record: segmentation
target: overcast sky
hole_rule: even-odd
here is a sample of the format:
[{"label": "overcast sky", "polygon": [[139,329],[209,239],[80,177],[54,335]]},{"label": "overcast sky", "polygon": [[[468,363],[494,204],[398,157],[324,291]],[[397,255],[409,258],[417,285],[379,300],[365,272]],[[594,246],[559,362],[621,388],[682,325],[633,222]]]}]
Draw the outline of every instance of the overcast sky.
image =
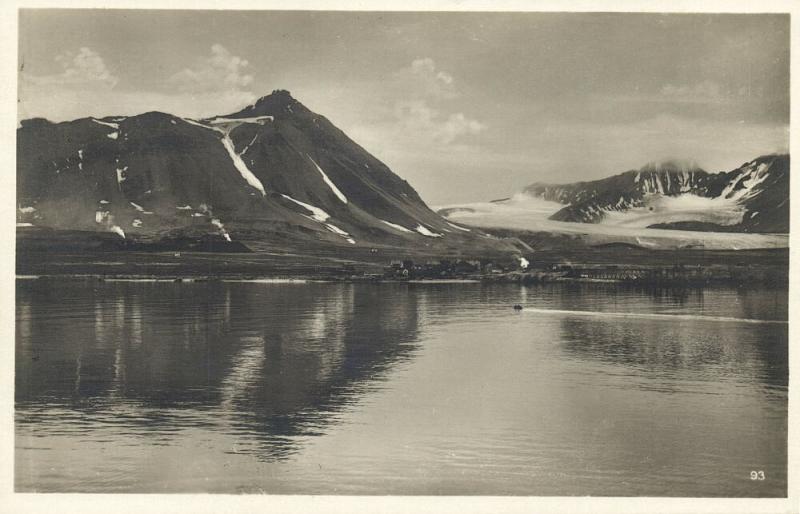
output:
[{"label": "overcast sky", "polygon": [[709,171],[729,170],[759,155],[788,149],[789,97],[789,15],[486,13],[386,13],[21,10],[20,18],[19,118],[39,116],[58,121],[93,115],[134,114],[157,109],[186,117],[230,113],[275,89],[287,89],[307,107],[322,114],[413,185],[431,205],[506,197],[534,181],[566,182],[599,178],[667,158],[692,159]]}]

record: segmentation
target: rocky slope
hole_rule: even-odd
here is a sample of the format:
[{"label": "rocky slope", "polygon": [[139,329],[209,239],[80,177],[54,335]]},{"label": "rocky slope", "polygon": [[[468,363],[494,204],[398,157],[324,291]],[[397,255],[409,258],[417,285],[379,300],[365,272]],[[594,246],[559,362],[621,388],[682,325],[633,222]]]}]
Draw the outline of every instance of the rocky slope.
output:
[{"label": "rocky slope", "polygon": [[17,227],[33,226],[69,230],[109,231],[132,240],[156,240],[166,237],[215,237],[222,241],[247,241],[248,245],[263,248],[275,242],[298,246],[310,241],[344,247],[363,246],[425,247],[437,251],[512,249],[485,234],[452,224],[428,208],[413,188],[326,119],[306,108],[286,91],[276,91],[238,112],[197,121],[154,111],[131,117],[87,118],[55,124],[43,119],[24,120],[17,132]]}]

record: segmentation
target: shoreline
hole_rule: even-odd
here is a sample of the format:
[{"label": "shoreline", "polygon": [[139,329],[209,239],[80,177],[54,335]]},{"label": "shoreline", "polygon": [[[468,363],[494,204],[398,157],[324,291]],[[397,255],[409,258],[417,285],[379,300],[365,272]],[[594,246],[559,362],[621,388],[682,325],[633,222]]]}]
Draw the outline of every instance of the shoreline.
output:
[{"label": "shoreline", "polygon": [[524,254],[526,267],[522,268],[520,259],[512,256],[430,255],[398,252],[394,253],[353,252],[346,254],[278,251],[246,253],[167,252],[162,253],[78,251],[69,252],[54,247],[51,251],[16,251],[16,280],[63,278],[108,281],[188,282],[205,281],[239,281],[273,283],[328,282],[437,284],[478,283],[517,283],[525,285],[554,282],[567,283],[599,283],[651,287],[681,287],[725,284],[734,286],[767,285],[787,288],[789,276],[789,250],[755,250],[731,252],[685,250],[677,252],[635,250],[627,247],[607,246],[600,248],[580,248],[540,249]]},{"label": "shoreline", "polygon": [[783,288],[788,289],[788,281],[775,281],[736,279],[725,277],[713,277],[705,279],[687,280],[682,278],[653,280],[641,279],[623,279],[584,277],[575,277],[513,273],[470,277],[402,279],[369,275],[333,276],[275,275],[253,276],[192,275],[110,274],[77,274],[58,273],[54,274],[15,274],[15,281],[83,280],[102,282],[171,283],[209,283],[298,284],[327,283],[361,283],[384,284],[439,285],[464,284],[516,284],[522,286],[557,284],[602,284],[629,287],[651,287],[696,288],[719,285],[744,287],[753,285]]}]

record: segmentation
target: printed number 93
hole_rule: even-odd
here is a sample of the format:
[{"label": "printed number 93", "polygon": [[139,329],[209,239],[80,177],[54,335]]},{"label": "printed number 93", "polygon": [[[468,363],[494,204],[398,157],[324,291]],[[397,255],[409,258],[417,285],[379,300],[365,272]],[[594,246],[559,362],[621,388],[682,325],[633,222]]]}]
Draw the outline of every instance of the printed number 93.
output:
[{"label": "printed number 93", "polygon": [[750,479],[752,480],[756,480],[761,481],[765,480],[765,475],[764,471],[758,470],[760,471],[751,471],[750,474]]}]

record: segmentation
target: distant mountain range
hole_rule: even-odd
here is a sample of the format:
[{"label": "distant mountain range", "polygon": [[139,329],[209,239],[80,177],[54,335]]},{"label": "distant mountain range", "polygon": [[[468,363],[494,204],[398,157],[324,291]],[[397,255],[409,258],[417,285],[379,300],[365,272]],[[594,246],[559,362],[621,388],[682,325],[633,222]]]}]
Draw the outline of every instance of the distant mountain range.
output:
[{"label": "distant mountain range", "polygon": [[216,237],[223,245],[229,241],[245,241],[264,247],[276,243],[300,246],[309,241],[347,248],[364,246],[425,247],[439,252],[462,249],[500,251],[514,248],[484,233],[451,223],[429,209],[412,187],[325,118],[307,109],[286,91],[278,90],[240,111],[206,119],[189,119],[155,111],[133,116],[114,116],[53,123],[40,118],[23,121],[17,132],[17,230],[30,226],[55,229],[113,232],[126,239],[153,240],[168,237]]},{"label": "distant mountain range", "polygon": [[560,185],[534,183],[524,189],[524,194],[563,204],[562,208],[550,216],[550,220],[571,222],[612,224],[621,226],[733,232],[789,233],[789,155],[764,155],[728,172],[708,173],[695,165],[673,162],[647,165],[638,170],[632,170],[600,180]]}]

